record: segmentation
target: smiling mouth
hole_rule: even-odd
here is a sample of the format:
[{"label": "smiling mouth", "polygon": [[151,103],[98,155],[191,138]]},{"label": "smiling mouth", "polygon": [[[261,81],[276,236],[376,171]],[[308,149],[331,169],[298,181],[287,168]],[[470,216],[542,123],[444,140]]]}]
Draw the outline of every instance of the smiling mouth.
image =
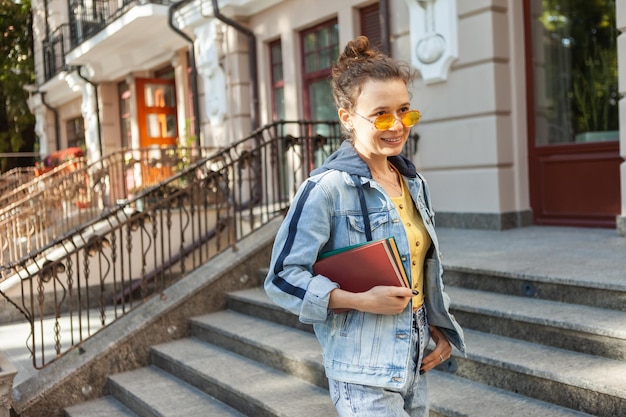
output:
[{"label": "smiling mouth", "polygon": [[400,138],[381,138],[381,140],[387,143],[397,143],[402,141],[402,140],[401,136]]}]

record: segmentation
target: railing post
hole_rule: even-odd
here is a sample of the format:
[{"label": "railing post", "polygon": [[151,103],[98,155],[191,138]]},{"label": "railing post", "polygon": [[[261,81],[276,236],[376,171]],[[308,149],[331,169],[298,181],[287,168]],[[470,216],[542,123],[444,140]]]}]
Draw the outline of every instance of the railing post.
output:
[{"label": "railing post", "polygon": [[0,351],[0,417],[9,417],[12,403],[13,380],[17,372],[14,366],[9,361],[7,357]]}]

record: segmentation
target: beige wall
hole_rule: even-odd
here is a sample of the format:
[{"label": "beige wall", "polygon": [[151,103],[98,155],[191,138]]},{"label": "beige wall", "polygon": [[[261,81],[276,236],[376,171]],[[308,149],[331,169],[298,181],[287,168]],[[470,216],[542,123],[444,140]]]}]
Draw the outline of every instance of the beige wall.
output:
[{"label": "beige wall", "polygon": [[100,130],[102,146],[102,155],[105,156],[121,148],[121,136],[120,115],[118,91],[118,83],[114,82],[103,82],[98,85],[100,121]]},{"label": "beige wall", "polygon": [[[518,216],[529,218],[529,206],[526,117],[526,90],[524,70],[523,17],[521,1],[457,1],[458,27],[458,59],[452,64],[447,81],[431,84],[418,81],[415,91],[415,103],[424,116],[416,130],[420,135],[419,150],[415,160],[429,182],[440,224],[479,227],[485,225],[496,228],[522,225]],[[501,218],[503,213],[507,213],[508,219]],[[409,45],[402,50],[411,50]]]}]

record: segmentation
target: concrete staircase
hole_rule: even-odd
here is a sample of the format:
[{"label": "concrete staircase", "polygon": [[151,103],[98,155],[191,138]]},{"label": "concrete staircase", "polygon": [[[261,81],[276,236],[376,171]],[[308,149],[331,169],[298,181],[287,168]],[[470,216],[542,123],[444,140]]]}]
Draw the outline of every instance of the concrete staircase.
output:
[{"label": "concrete staircase", "polygon": [[[451,309],[465,330],[468,349],[466,358],[456,353],[437,370],[429,373],[431,417],[495,417],[626,416],[626,239],[615,236],[614,231],[599,229],[530,227],[506,231],[439,229],[439,235],[444,254],[446,288],[452,299]],[[149,366],[109,376],[104,397],[64,409],[67,417],[187,416],[276,416],[295,417],[336,415],[328,396],[319,346],[309,327],[302,324],[269,301],[260,287],[229,293],[226,309],[194,317],[182,316],[189,326],[187,337],[152,346]],[[214,267],[203,269],[189,286],[184,279],[167,297],[172,300],[187,287],[194,291]],[[250,256],[243,243],[238,251],[220,261],[224,266],[231,265],[238,256]],[[149,308],[138,321],[147,321],[155,306]],[[269,230],[265,239],[272,239],[274,231]],[[203,303],[213,291],[202,295]]]},{"label": "concrete staircase", "polygon": [[[556,292],[554,285],[532,277],[472,271],[452,267],[447,270],[447,289],[453,301],[452,310],[466,330],[468,352],[465,358],[456,352],[452,358],[430,374],[431,416],[521,417],[538,416],[625,416],[626,412],[626,310],[625,291],[604,289],[600,297],[583,297],[587,305],[571,302],[594,289],[582,287],[577,283],[560,283]],[[151,366],[111,376],[108,381],[108,397],[66,408],[67,417],[187,416],[284,416],[295,417],[336,415],[328,395],[319,346],[309,327],[271,303],[260,287],[229,294],[228,309],[189,319],[190,337],[151,347]]]}]

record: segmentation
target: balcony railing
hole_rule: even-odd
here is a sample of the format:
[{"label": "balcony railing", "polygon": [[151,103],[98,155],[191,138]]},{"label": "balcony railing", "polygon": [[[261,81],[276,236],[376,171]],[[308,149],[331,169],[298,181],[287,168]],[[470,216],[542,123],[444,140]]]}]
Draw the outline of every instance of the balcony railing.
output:
[{"label": "balcony railing", "polygon": [[63,71],[67,70],[65,56],[72,48],[70,41],[70,28],[68,24],[63,24],[53,31],[43,43],[44,65],[44,71],[45,81],[47,81]]},{"label": "balcony railing", "polygon": [[121,0],[117,1],[105,0],[68,0],[69,22],[61,25],[49,34],[47,40],[43,42],[44,66],[45,82],[63,71],[69,70],[65,58],[70,51],[102,30],[133,7],[146,4],[153,4],[170,5],[176,3],[176,0]]},{"label": "balcony railing", "polygon": [[120,0],[116,1],[108,0],[69,0],[68,8],[69,6],[71,44],[71,48],[75,47],[96,34],[133,7],[146,4],[152,4],[171,5],[177,2],[176,0]]}]

